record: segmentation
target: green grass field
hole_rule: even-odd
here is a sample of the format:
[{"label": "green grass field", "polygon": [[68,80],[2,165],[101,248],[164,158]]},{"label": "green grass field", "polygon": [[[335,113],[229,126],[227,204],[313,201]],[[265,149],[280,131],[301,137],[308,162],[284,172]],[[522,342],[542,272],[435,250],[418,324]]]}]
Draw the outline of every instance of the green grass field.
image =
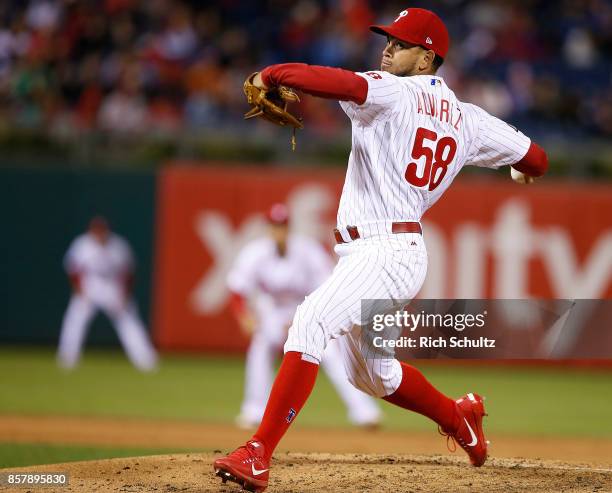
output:
[{"label": "green grass field", "polygon": [[[242,392],[243,362],[241,358],[181,356],[167,356],[163,358],[159,371],[153,374],[142,374],[133,369],[120,351],[87,350],[79,368],[72,372],[65,372],[56,367],[52,349],[0,348],[0,420],[2,414],[119,417],[133,417],[230,423],[238,412]],[[487,396],[488,429],[497,433],[539,435],[612,437],[612,372],[554,368],[482,367],[446,367],[421,364],[428,378],[444,392],[456,396],[472,390]],[[144,454],[147,450],[110,449],[95,448],[0,444],[0,465],[8,466],[79,459]],[[340,427],[349,425],[342,404],[322,372],[312,396],[299,419],[298,426]],[[384,426],[391,429],[416,430],[431,430],[431,424],[424,418],[382,402],[385,417]],[[169,451],[148,450],[153,453]]]},{"label": "green grass field", "polygon": [[138,456],[186,452],[190,451],[186,449],[171,449],[133,448],[122,448],[93,446],[89,447],[69,445],[41,444],[37,443],[0,443],[0,467],[16,467],[40,464],[48,464],[75,461]]}]

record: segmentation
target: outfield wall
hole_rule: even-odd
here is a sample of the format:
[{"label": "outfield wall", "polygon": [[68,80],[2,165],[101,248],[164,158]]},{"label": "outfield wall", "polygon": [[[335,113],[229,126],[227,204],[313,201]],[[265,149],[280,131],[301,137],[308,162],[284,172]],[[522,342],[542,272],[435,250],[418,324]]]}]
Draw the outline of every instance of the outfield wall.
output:
[{"label": "outfield wall", "polygon": [[[226,274],[239,248],[264,231],[263,211],[275,201],[285,201],[291,206],[294,230],[317,238],[331,249],[333,225],[343,178],[342,170],[289,169],[266,167],[193,166],[188,163],[175,163],[157,174],[89,171],[0,170],[0,210],[2,215],[0,325],[0,343],[56,343],[69,292],[61,260],[72,238],[84,229],[90,216],[97,213],[106,215],[115,229],[130,241],[138,259],[136,294],[145,319],[150,319],[157,345],[163,350],[242,351],[248,342],[241,336],[227,309]],[[429,271],[421,296],[427,298],[526,298],[612,298],[612,185],[566,184],[543,181],[526,188],[507,181],[466,178],[458,180],[426,216],[424,228],[429,255]],[[89,340],[94,343],[116,343],[116,338],[105,319],[98,319]]]},{"label": "outfield wall", "polygon": [[[459,179],[425,217],[424,232],[429,254],[428,276],[420,295],[424,298],[612,298],[612,188],[608,185],[539,183],[528,188],[509,181]],[[165,169],[159,179],[154,317],[156,342],[163,348],[226,351],[242,351],[246,343],[228,312],[225,278],[234,256],[246,242],[264,232],[263,212],[275,201],[286,201],[290,206],[294,230],[316,237],[331,248],[333,240],[332,230],[343,179],[342,171],[288,170],[269,168],[200,168],[184,164]]]},{"label": "outfield wall", "polygon": [[[0,219],[2,240],[0,244],[0,309],[0,343],[55,344],[58,339],[63,313],[69,300],[69,286],[63,268],[63,257],[71,241],[86,229],[89,219],[97,213],[107,217],[113,229],[129,241],[135,253],[137,264],[135,292],[142,315],[148,322],[150,310],[155,182],[155,174],[148,172],[77,171],[0,169]],[[89,344],[115,344],[117,339],[106,319],[98,315],[88,337]]]}]

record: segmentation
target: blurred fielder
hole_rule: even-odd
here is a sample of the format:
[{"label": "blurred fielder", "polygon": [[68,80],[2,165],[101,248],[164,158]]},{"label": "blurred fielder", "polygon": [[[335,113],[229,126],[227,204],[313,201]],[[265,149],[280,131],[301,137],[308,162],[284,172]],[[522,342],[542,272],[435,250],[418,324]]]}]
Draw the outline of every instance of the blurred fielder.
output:
[{"label": "blurred fielder", "polygon": [[454,440],[467,454],[473,466],[482,466],[489,454],[483,428],[484,404],[480,395],[470,392],[455,400],[437,390],[419,370],[390,356],[378,357],[360,335],[372,318],[361,312],[363,298],[399,303],[398,309],[417,295],[425,279],[428,259],[420,221],[424,214],[443,194],[465,165],[495,168],[512,165],[515,180],[528,183],[548,169],[545,151],[521,132],[474,105],[460,101],[437,72],[447,54],[450,40],[445,24],[434,12],[412,8],[401,11],[390,25],[371,26],[371,30],[386,37],[379,70],[356,73],[348,70],[295,63],[273,65],[248,77],[243,88],[253,109],[246,116],[262,116],[269,120],[298,128],[301,124],[286,116],[286,102],[295,100],[284,87],[298,89],[309,95],[337,100],[352,123],[352,147],[337,216],[336,252],[341,257],[331,276],[298,306],[284,347],[285,355],[273,386],[261,424],[249,442],[214,463],[215,472],[224,481],[231,480],[255,492],[267,488],[273,451],[307,400],[315,382],[323,352],[332,339],[338,339],[349,379],[359,389],[400,407],[424,415],[436,423],[449,440]]},{"label": "blurred fielder", "polygon": [[77,237],[72,243],[64,259],[64,263],[72,288],[72,295],[63,320],[57,357],[60,365],[66,368],[74,368],[78,362],[85,339],[87,328],[97,310],[102,310],[112,322],[122,345],[133,365],[143,371],[153,370],[157,363],[157,356],[138,313],[131,293],[133,282],[133,255],[127,242],[121,237],[111,232],[105,218],[95,216],[90,222],[87,232]]},{"label": "blurred fielder", "polygon": [[[232,309],[244,333],[251,336],[246,362],[245,394],[237,424],[244,428],[255,428],[262,419],[273,378],[273,361],[287,338],[287,331],[297,307],[305,296],[321,284],[331,273],[333,266],[330,256],[317,241],[289,233],[289,215],[285,204],[276,204],[268,211],[268,234],[247,244],[240,253],[228,277]],[[378,425],[380,412],[374,400],[350,384],[343,366],[340,351],[336,344],[329,344],[321,361],[322,366],[347,408],[349,421],[358,426],[371,427]]]}]

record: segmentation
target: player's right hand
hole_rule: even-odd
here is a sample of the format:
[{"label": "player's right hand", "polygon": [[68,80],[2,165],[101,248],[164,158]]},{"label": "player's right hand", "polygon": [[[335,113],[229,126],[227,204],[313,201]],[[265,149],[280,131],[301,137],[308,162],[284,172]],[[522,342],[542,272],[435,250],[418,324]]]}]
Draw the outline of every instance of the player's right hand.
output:
[{"label": "player's right hand", "polygon": [[517,183],[522,184],[532,184],[535,180],[535,178],[515,169],[515,168],[511,166],[510,168],[511,170],[511,176],[513,180]]}]

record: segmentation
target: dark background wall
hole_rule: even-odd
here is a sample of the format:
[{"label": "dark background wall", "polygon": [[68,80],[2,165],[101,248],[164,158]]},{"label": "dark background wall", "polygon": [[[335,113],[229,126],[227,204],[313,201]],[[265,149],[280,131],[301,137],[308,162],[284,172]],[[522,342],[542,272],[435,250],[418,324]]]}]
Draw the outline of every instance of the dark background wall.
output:
[{"label": "dark background wall", "polygon": [[[142,315],[148,323],[150,309],[155,177],[152,172],[58,171],[0,169],[0,343],[55,343],[58,339],[63,314],[68,302],[70,290],[63,268],[63,257],[71,241],[85,229],[92,215],[101,214],[107,217],[114,231],[127,239],[134,251],[137,263],[135,295]],[[113,344],[117,339],[107,319],[98,314],[89,334],[88,343]]]}]

